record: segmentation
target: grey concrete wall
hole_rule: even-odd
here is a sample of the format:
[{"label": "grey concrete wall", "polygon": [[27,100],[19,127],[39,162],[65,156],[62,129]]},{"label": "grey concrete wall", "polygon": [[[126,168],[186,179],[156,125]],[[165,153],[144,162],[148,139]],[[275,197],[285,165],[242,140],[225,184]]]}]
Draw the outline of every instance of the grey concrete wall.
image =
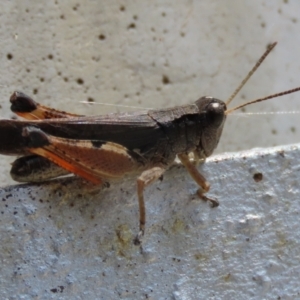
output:
[{"label": "grey concrete wall", "polygon": [[[299,85],[299,35],[300,25],[298,14],[300,5],[298,1],[129,1],[42,1],[1,1],[1,5],[1,118],[11,118],[8,100],[13,90],[20,90],[32,96],[38,101],[54,107],[79,113],[96,114],[145,108],[156,108],[190,103],[204,95],[210,95],[226,101],[263,52],[269,43],[275,41],[280,43],[239,95],[232,105]],[[268,115],[244,116],[230,116],[217,152],[232,151],[291,143],[299,140],[298,115]],[[298,94],[246,108],[247,112],[278,112],[299,110]],[[1,182],[11,182],[7,177],[9,166],[5,157],[1,164],[2,169]],[[98,103],[129,105],[138,108],[104,106]],[[99,104],[90,107],[79,102],[92,100]]]}]

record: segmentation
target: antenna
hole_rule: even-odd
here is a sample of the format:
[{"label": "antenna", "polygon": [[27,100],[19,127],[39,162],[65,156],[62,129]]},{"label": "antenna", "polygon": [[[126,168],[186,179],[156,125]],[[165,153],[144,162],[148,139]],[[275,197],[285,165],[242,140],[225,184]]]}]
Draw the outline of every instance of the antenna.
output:
[{"label": "antenna", "polygon": [[225,112],[226,115],[230,114],[232,112],[241,108],[249,105],[252,104],[274,98],[289,94],[299,91],[300,91],[300,87],[298,87],[296,88],[282,92],[271,95],[261,98],[256,99],[240,105],[231,109],[227,109]]},{"label": "antenna", "polygon": [[257,62],[255,65],[247,75],[238,87],[225,103],[226,103],[227,107],[229,104],[234,98],[253,74],[258,68],[264,60],[273,49],[276,46],[277,42],[272,43],[274,44],[269,45],[266,51],[265,52]]}]

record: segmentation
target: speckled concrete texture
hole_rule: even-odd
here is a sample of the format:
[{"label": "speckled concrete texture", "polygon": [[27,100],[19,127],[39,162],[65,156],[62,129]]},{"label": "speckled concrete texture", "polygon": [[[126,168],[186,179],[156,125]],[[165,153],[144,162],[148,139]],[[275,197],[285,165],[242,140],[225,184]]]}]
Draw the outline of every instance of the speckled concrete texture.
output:
[{"label": "speckled concrete texture", "polygon": [[201,201],[195,196],[196,186],[182,166],[176,165],[165,175],[163,180],[146,189],[147,223],[142,249],[132,243],[138,228],[138,208],[134,180],[116,184],[94,195],[87,193],[68,180],[40,185],[28,185],[3,188],[0,192],[0,219],[1,237],[0,252],[1,268],[0,279],[2,299],[80,299],[286,299],[296,299],[300,297],[299,278],[300,249],[299,216],[300,212],[299,167],[298,161],[300,145],[290,146],[215,156],[200,168],[212,185],[209,195],[218,199],[221,206],[212,209],[209,204]]}]

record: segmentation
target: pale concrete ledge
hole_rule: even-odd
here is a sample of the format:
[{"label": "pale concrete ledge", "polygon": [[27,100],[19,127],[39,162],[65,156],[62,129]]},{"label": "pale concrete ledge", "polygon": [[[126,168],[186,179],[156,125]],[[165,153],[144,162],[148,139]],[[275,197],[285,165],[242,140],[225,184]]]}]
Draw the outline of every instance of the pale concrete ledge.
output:
[{"label": "pale concrete ledge", "polygon": [[0,220],[1,240],[0,246],[1,270],[0,275],[1,299],[199,299],[295,299],[300,297],[299,279],[300,275],[300,199],[299,184],[300,166],[298,161],[300,149],[300,144],[214,156],[199,168],[212,184],[210,195],[219,199],[221,205],[214,209],[194,196],[196,186],[182,166],[175,166],[165,175],[163,180],[151,186],[145,193],[147,209],[147,227],[142,249],[133,245],[132,240],[138,228],[138,208],[134,182],[117,184],[95,195],[85,194],[76,188],[76,184],[65,181],[37,185],[17,185],[0,189],[1,216]]}]

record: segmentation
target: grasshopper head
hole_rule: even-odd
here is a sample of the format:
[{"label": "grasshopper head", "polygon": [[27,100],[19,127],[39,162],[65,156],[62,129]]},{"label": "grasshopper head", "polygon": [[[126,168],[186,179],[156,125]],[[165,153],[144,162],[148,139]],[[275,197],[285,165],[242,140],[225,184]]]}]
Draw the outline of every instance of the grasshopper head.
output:
[{"label": "grasshopper head", "polygon": [[217,146],[223,129],[224,123],[226,119],[226,105],[223,101],[216,99],[212,97],[205,96],[196,101],[195,104],[199,109],[200,121],[200,140],[196,150],[196,152],[200,158],[205,158],[211,155],[214,150]]}]

